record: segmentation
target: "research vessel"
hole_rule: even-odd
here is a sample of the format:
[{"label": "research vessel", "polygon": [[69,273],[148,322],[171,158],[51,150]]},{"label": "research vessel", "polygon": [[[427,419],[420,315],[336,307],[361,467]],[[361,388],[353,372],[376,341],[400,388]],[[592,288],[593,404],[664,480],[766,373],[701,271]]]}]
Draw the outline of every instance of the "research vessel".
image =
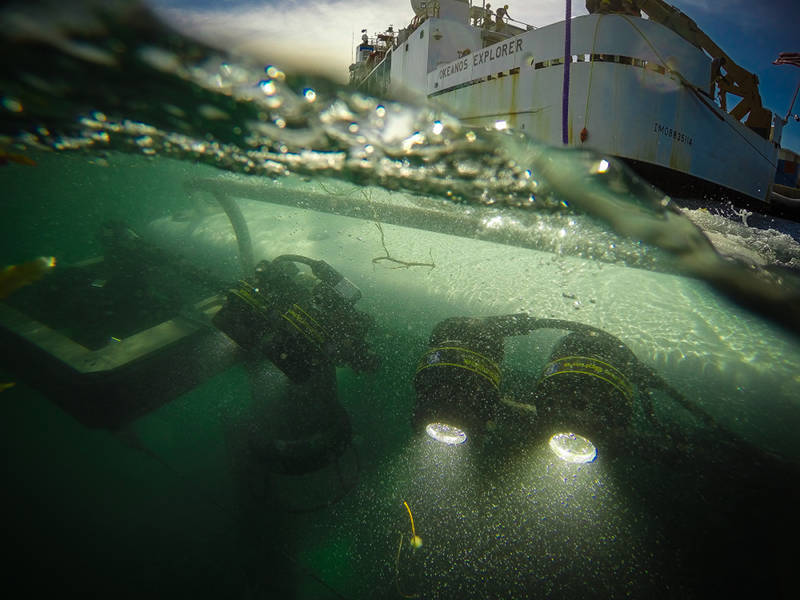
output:
[{"label": "research vessel", "polygon": [[783,119],[763,106],[756,75],[742,68],[685,14],[660,0],[641,0],[634,2],[587,3],[590,14],[536,28],[510,19],[499,24],[486,4],[463,0],[410,1],[415,14],[408,27],[388,30],[371,38],[365,30],[350,69],[351,84],[372,95],[405,98],[419,95],[438,103],[466,124],[522,131],[545,143],[586,148],[624,159],[642,175],[669,192],[698,196],[712,188],[723,196],[768,208],[777,167]]}]

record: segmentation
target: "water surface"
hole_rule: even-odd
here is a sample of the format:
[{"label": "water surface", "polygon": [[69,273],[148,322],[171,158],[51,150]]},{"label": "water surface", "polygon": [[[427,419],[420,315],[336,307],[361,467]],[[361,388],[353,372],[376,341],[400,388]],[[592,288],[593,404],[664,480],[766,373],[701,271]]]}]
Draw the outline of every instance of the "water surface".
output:
[{"label": "water surface", "polygon": [[[376,373],[337,372],[339,401],[352,421],[353,445],[336,476],[328,469],[304,478],[271,475],[247,453],[247,437],[267,430],[263,412],[286,391],[286,381],[274,367],[263,365],[259,388],[242,362],[115,431],[84,426],[69,410],[80,389],[38,392],[51,367],[43,359],[41,377],[24,377],[0,364],[2,380],[17,382],[3,393],[7,527],[15,552],[8,574],[41,596],[52,587],[94,595],[397,598],[625,596],[691,597],[724,592],[788,595],[789,558],[778,552],[779,541],[798,532],[791,499],[796,497],[800,384],[797,227],[788,223],[668,198],[612,158],[574,150],[544,147],[513,132],[469,128],[437,108],[367,97],[327,81],[215,52],[168,29],[136,2],[61,3],[8,4],[2,12],[3,55],[0,133],[3,153],[35,160],[35,167],[12,160],[0,169],[4,193],[0,261],[4,266],[51,254],[65,270],[104,253],[103,224],[121,221],[164,252],[160,302],[180,301],[182,286],[170,284],[176,259],[203,271],[209,295],[250,274],[219,198],[235,200],[247,223],[254,261],[292,253],[328,261],[362,290],[358,308],[375,319],[369,342],[382,361]],[[512,312],[591,325],[614,335],[686,401],[659,390],[639,389],[639,407],[622,452],[605,452],[587,466],[566,465],[550,454],[536,419],[524,414],[500,419],[486,442],[440,447],[411,427],[414,371],[434,326],[447,317],[504,315]],[[506,394],[525,401],[564,330],[545,329],[506,340]],[[413,550],[404,501],[410,505],[423,546]],[[101,320],[100,307],[86,291],[90,324]],[[644,417],[645,401],[652,403],[662,431]],[[137,306],[155,312],[151,297]]]}]

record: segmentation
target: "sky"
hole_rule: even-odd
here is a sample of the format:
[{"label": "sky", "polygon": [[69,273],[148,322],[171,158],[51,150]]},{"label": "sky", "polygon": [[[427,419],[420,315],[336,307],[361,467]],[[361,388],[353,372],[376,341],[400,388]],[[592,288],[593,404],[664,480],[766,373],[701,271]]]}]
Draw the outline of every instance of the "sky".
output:
[{"label": "sky", "polygon": [[[403,0],[374,0],[370,3],[357,0],[165,0],[144,0],[167,21],[186,33],[211,44],[235,52],[246,53],[283,68],[319,72],[339,81],[346,81],[355,45],[363,28],[372,34],[384,31],[390,24],[397,30],[407,25],[414,16],[410,3]],[[780,52],[800,52],[800,0],[672,0],[672,4],[690,17],[740,66],[758,75],[763,104],[783,117],[787,112],[800,78],[800,68],[789,65],[772,65]],[[510,18],[539,27],[564,20],[566,0],[507,0]],[[800,122],[790,120],[784,131],[782,146],[800,152]],[[572,16],[587,14],[583,0],[572,0]],[[791,112],[800,115],[800,97]]]}]

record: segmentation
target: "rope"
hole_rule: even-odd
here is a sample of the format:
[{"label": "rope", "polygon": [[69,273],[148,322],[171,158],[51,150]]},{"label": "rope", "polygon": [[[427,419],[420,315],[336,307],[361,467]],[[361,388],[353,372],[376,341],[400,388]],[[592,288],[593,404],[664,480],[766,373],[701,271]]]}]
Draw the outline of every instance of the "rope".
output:
[{"label": "rope", "polygon": [[661,66],[668,70],[670,70],[667,66],[666,62],[657,49],[650,41],[647,37],[636,25],[630,18],[630,17],[622,15],[625,20],[629,23],[648,45],[651,49],[656,55],[661,62]]},{"label": "rope", "polygon": [[590,72],[587,90],[586,106],[584,113],[584,127],[588,129],[590,100],[593,76],[593,72],[595,61],[591,59],[595,55],[596,45],[600,23],[604,15],[600,15],[596,23],[593,39],[592,49],[590,56]]},{"label": "rope", "polygon": [[790,117],[796,100],[798,95],[798,93],[800,90],[800,79],[796,88],[790,105],[786,115],[784,119],[782,120],[787,121],[788,121],[789,117]]},{"label": "rope", "polygon": [[[645,35],[627,15],[622,17],[629,23],[648,45],[653,51],[661,62],[661,66],[667,71],[676,75],[681,83],[692,91],[694,96],[707,108],[712,111],[715,116],[719,116],[713,108],[705,103],[700,96],[701,90],[696,86],[690,82],[679,72],[669,68],[665,61],[656,48]],[[751,147],[758,154],[774,167],[778,167],[770,158],[766,156],[745,137],[738,129],[734,127],[727,120],[722,119],[725,124],[729,127]]]}]

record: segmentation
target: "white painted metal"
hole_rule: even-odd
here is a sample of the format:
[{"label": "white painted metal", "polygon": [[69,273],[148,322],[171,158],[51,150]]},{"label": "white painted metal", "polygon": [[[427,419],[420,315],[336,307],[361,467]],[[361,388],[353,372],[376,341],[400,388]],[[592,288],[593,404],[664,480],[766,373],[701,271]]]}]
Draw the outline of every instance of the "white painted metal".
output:
[{"label": "white painted metal", "polygon": [[[737,191],[758,200],[766,200],[776,168],[778,145],[751,130],[719,108],[709,94],[712,59],[670,29],[646,19],[617,15],[588,15],[572,19],[572,55],[569,109],[569,144],[676,170]],[[528,31],[482,48],[481,30],[468,24],[466,19],[428,18],[392,51],[390,93],[400,96],[414,93],[427,95],[465,122],[490,126],[499,120],[544,142],[561,145],[564,22]],[[585,127],[588,135],[582,143],[580,133]]]}]

